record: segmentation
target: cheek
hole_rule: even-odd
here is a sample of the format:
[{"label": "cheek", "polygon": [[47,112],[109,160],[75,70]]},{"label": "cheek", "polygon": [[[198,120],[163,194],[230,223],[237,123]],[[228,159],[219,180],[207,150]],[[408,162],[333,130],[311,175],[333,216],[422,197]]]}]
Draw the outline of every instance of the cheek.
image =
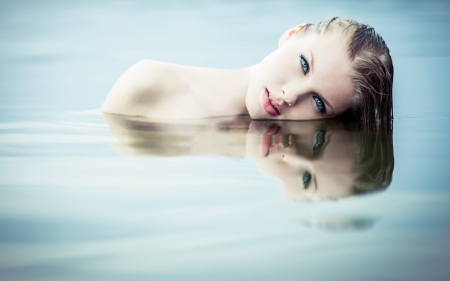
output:
[{"label": "cheek", "polygon": [[304,197],[303,192],[299,189],[293,188],[290,186],[283,185],[284,197],[289,201],[295,201],[304,199]]},{"label": "cheek", "polygon": [[353,93],[349,92],[348,92],[340,95],[340,97],[339,102],[337,102],[334,108],[335,110],[335,114],[338,115],[343,113],[352,107],[352,103],[351,101],[353,97]]},{"label": "cheek", "polygon": [[279,49],[263,59],[259,65],[259,74],[265,77],[266,78],[272,78],[277,76],[286,69],[286,63],[287,65],[286,57]]},{"label": "cheek", "polygon": [[299,100],[294,107],[290,108],[290,110],[287,117],[290,119],[295,120],[307,120],[316,119],[318,118],[317,111],[314,106],[313,101],[313,100],[309,95],[304,98]]}]

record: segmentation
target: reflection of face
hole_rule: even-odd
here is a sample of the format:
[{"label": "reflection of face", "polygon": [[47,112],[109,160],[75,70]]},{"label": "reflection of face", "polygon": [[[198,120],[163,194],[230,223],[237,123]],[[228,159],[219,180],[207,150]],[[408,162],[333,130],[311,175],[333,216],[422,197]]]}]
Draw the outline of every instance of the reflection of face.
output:
[{"label": "reflection of face", "polygon": [[332,32],[321,35],[314,33],[300,33],[291,36],[281,47],[266,57],[254,70],[246,96],[246,105],[250,115],[254,119],[277,119],[300,120],[321,119],[336,116],[350,108],[350,101],[353,91],[353,85],[349,74],[351,67],[347,51],[347,40],[338,32]]},{"label": "reflection of face", "polygon": [[247,151],[263,172],[279,179],[283,184],[286,198],[292,200],[306,200],[316,198],[338,198],[351,195],[351,189],[354,175],[353,171],[354,163],[353,140],[351,133],[343,130],[321,130],[310,124],[298,124],[280,127],[274,126],[265,130],[258,130],[253,123],[250,128],[247,140]]}]

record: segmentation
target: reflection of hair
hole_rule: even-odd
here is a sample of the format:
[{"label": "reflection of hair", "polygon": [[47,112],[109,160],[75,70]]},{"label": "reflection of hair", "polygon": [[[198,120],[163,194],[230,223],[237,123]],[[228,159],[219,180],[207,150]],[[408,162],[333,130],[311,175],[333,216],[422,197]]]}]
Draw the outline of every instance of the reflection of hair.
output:
[{"label": "reflection of hair", "polygon": [[356,173],[353,188],[353,194],[359,194],[387,188],[392,180],[392,175],[394,167],[394,158],[392,134],[392,128],[390,123],[385,125],[366,128],[369,126],[360,126],[360,128],[352,128],[355,132],[354,136],[355,140],[354,146],[355,156],[355,165],[354,169]]},{"label": "reflection of hair", "polygon": [[362,121],[363,123],[384,122],[390,121],[392,117],[392,97],[393,75],[393,65],[389,50],[381,36],[369,25],[359,23],[352,20],[334,17],[329,20],[322,21],[316,24],[308,24],[303,27],[301,31],[308,32],[313,31],[321,33],[337,30],[341,30],[349,36],[349,55],[353,68],[351,75],[353,81],[354,91],[354,96],[352,100],[353,107],[344,114],[350,119]]}]

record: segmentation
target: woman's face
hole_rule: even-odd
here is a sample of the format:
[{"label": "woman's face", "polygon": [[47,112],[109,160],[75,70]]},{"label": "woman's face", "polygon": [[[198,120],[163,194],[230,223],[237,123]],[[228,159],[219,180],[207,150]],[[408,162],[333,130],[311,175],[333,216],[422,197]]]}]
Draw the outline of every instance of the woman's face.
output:
[{"label": "woman's face", "polygon": [[270,119],[305,120],[329,118],[341,114],[350,108],[353,89],[352,81],[350,75],[351,66],[347,51],[347,40],[340,32],[333,32],[322,34],[300,32],[291,34],[281,45],[277,50],[270,54],[254,68],[246,97],[246,105],[250,116],[254,119]]},{"label": "woman's face", "polygon": [[247,154],[253,158],[263,173],[278,178],[282,182],[285,195],[288,200],[306,200],[318,198],[326,198],[335,199],[352,195],[352,188],[355,175],[353,168],[355,164],[353,147],[354,141],[351,133],[341,129],[326,128],[310,122],[295,123],[291,124],[283,124],[283,126],[274,126],[262,128],[258,128],[256,123],[252,123],[247,134]]}]

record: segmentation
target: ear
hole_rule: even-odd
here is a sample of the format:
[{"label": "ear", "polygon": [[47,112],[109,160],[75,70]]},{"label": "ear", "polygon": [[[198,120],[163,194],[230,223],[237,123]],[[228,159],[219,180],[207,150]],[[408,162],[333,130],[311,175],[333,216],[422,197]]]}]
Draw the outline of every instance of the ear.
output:
[{"label": "ear", "polygon": [[304,27],[307,25],[304,23],[302,24],[300,24],[284,32],[280,39],[279,38],[278,47],[279,47],[283,46],[291,37]]}]

